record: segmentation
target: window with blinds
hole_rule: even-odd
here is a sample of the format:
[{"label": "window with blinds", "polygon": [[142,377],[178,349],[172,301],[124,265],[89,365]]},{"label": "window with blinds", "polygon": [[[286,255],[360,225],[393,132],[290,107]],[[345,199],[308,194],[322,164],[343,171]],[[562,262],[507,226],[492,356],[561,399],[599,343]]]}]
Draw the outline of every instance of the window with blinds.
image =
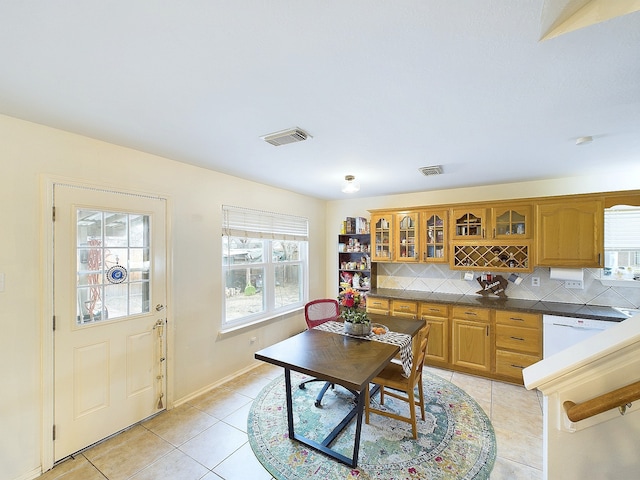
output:
[{"label": "window with blinds", "polygon": [[640,276],[640,207],[620,205],[605,210],[604,218],[605,224],[605,266],[602,277],[620,280],[633,280]]},{"label": "window with blinds", "polygon": [[223,279],[224,291],[223,330],[261,321],[302,307],[307,297],[308,271],[307,251],[308,233],[308,220],[302,217],[226,205],[222,207],[223,220],[222,231]]}]

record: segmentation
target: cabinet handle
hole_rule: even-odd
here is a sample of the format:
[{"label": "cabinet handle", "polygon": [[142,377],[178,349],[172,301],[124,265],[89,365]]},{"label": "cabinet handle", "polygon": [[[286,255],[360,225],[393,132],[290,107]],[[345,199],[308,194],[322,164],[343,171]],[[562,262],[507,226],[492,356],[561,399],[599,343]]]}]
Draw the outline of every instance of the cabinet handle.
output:
[{"label": "cabinet handle", "polygon": [[409,308],[409,306],[405,305],[400,305],[399,308],[405,310]]},{"label": "cabinet handle", "polygon": [[494,227],[493,232],[493,234],[492,238],[495,239],[496,237],[496,230]]},{"label": "cabinet handle", "polygon": [[509,338],[520,341],[524,341],[524,338],[516,337],[512,336]]},{"label": "cabinet handle", "polygon": [[522,366],[513,364],[511,364],[511,367],[516,368],[523,369],[526,367]]},{"label": "cabinet handle", "polygon": [[486,328],[486,336],[489,336],[489,325],[487,325]]},{"label": "cabinet handle", "polygon": [[477,313],[473,312],[465,312],[465,315],[477,316]]},{"label": "cabinet handle", "polygon": [[509,317],[510,320],[519,321],[524,321],[524,319],[523,318],[515,317]]},{"label": "cabinet handle", "polygon": [[483,227],[481,231],[482,233],[482,237],[484,240],[485,236],[485,230]]}]

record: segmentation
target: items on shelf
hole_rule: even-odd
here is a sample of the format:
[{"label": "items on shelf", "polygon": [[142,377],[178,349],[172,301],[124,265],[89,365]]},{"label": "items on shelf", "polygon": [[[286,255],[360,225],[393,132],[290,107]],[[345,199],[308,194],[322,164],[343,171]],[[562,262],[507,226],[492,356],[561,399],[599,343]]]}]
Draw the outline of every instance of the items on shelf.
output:
[{"label": "items on shelf", "polygon": [[370,234],[369,220],[363,217],[346,217],[346,220],[342,223],[341,234]]}]

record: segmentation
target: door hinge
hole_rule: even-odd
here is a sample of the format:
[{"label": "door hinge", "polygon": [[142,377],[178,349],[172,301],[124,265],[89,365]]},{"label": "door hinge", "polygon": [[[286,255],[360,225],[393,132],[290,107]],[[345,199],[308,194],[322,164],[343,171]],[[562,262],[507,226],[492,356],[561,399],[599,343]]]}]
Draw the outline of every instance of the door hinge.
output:
[{"label": "door hinge", "polygon": [[53,330],[54,332],[56,328],[56,319],[55,314],[52,318],[52,322]]},{"label": "door hinge", "polygon": [[52,427],[52,440],[56,441],[56,428],[55,423]]},{"label": "door hinge", "polygon": [[52,209],[52,221],[56,222],[55,221],[55,206],[53,206]]}]

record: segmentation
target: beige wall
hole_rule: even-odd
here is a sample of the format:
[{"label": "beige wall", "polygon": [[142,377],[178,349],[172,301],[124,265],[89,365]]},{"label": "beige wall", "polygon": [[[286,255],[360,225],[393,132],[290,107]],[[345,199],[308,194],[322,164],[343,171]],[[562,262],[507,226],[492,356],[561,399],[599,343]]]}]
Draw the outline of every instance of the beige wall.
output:
[{"label": "beige wall", "polygon": [[[0,294],[0,363],[3,367],[0,402],[0,480],[33,478],[41,466],[42,382],[50,382],[43,374],[51,364],[51,358],[43,358],[44,370],[40,361],[43,322],[42,314],[49,299],[45,297],[41,275],[46,275],[46,263],[41,254],[41,225],[41,211],[46,202],[42,188],[42,177],[53,176],[129,190],[153,193],[169,197],[172,253],[171,264],[169,319],[174,328],[171,361],[173,374],[168,380],[176,402],[207,388],[253,363],[254,351],[305,329],[302,312],[233,334],[218,338],[221,321],[221,203],[305,216],[310,219],[310,297],[323,296],[325,285],[325,202],[263,185],[0,115],[0,200],[2,204],[0,211],[0,272],[5,274],[5,289]],[[257,342],[251,345],[249,337],[257,337]]]}]

